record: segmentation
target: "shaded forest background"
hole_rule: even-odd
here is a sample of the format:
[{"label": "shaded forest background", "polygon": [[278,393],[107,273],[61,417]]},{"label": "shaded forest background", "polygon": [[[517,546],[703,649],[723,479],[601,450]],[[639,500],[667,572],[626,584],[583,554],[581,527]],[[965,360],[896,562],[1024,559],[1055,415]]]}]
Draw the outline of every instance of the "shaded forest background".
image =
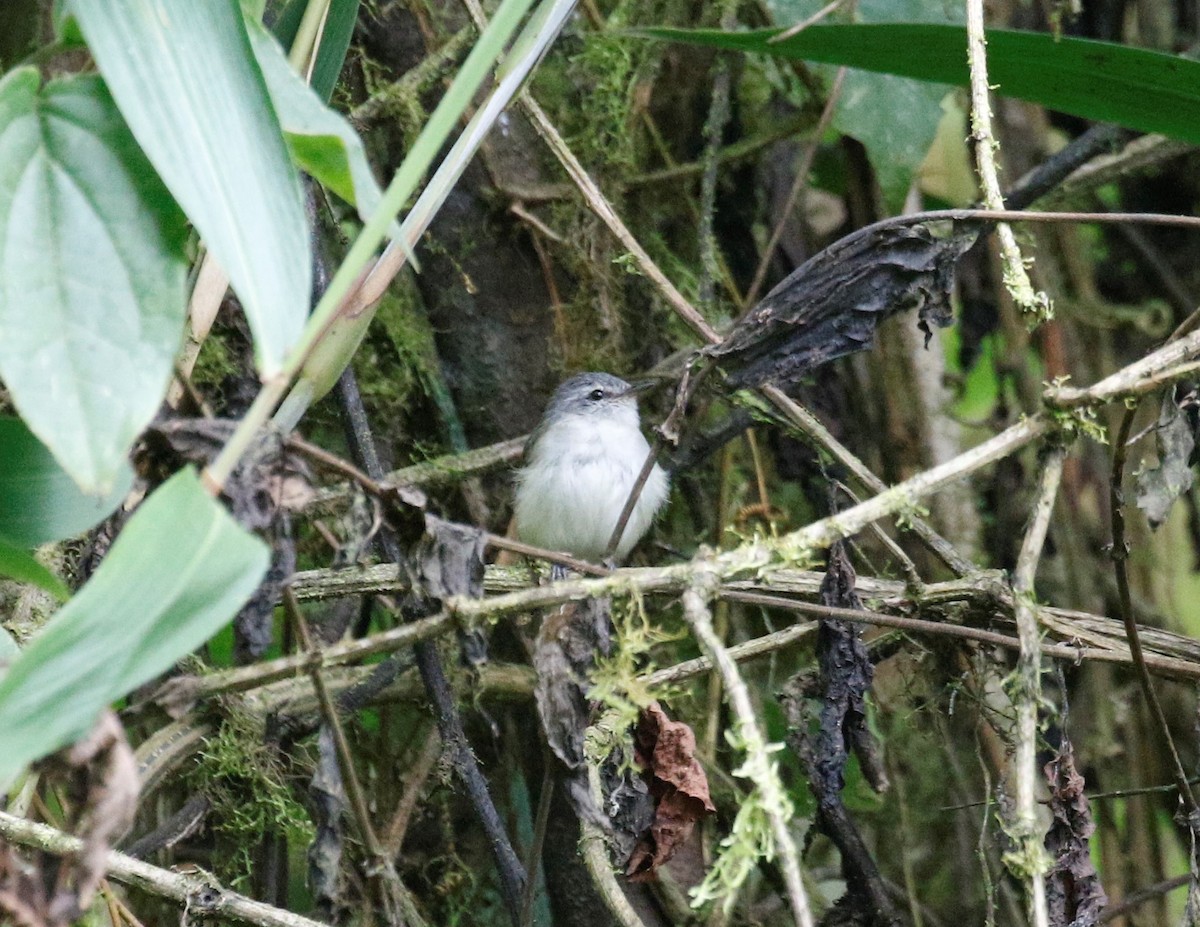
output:
[{"label": "shaded forest background", "polygon": [[[640,26],[786,26],[819,12],[808,0],[715,3],[584,0],[528,88],[651,258],[717,330],[724,330],[804,261],[852,231],[901,212],[972,205],[978,198],[963,89],[653,41],[629,33]],[[514,466],[556,383],[580,370],[662,381],[641,407],[649,425],[667,418],[682,365],[699,342],[571,183],[520,108],[504,115],[416,252],[421,267],[393,284],[352,365],[382,462],[443,518],[506,535]],[[493,854],[441,740],[409,649],[395,656],[326,672],[370,818],[407,894],[398,914],[381,902],[313,685],[306,675],[212,688],[173,703],[155,687],[135,695],[121,715],[144,767],[139,822],[122,847],[161,865],[196,864],[248,896],[336,923],[502,924],[510,921]],[[809,895],[820,923],[1026,923],[1022,885],[1004,866],[1015,716],[1012,649],[926,630],[863,627],[875,674],[866,712],[877,769],[850,760],[841,799],[893,914],[863,913],[842,898],[863,892],[817,814],[797,703],[819,701],[815,630],[741,665],[756,712],[771,742],[792,804]],[[1018,226],[1033,282],[1053,299],[1054,318],[1031,326],[1006,292],[994,236],[986,235],[959,260],[954,325],[926,337],[908,311],[884,321],[871,350],[832,363],[788,390],[887,485],[919,474],[1042,409],[1046,384],[1090,385],[1162,344],[1199,306],[1198,232],[1143,224]],[[1127,664],[1060,659],[1047,665],[1038,736],[1045,761],[1070,737],[1096,826],[1089,849],[1118,924],[1177,923],[1183,914],[1191,850],[1161,733]],[[534,699],[535,610],[437,642],[469,741],[517,854],[533,873],[528,923],[573,927],[616,924],[578,852],[580,829],[558,761],[547,750]],[[664,451],[674,473],[671,501],[632,565],[666,566],[755,536],[787,533],[873,493],[823,450],[709,386],[694,396],[679,446]],[[791,924],[778,864],[759,860],[731,910],[688,911],[686,891],[701,880],[750,789],[726,733],[736,725],[712,671],[653,688],[636,679],[699,655],[675,594],[616,597],[617,655],[603,664],[592,699],[640,707],[651,698],[692,728],[715,806],[656,879],[627,888],[643,924]],[[338,570],[376,562],[377,503],[310,458],[292,477],[302,502],[268,519],[279,579],[292,573],[305,618],[298,628],[270,598],[180,669],[201,680],[306,648],[383,631],[400,623],[402,583],[375,572],[353,589]],[[846,545],[866,609],[1013,635],[1012,607],[989,599],[994,572],[966,577],[979,594],[940,598],[930,590],[957,577],[909,531],[912,516],[926,520],[982,571],[1013,571],[1038,494],[1041,449],[1028,446]],[[467,7],[454,0],[366,0],[332,101],[361,133],[378,176],[391,176],[475,35]],[[1113,439],[1129,407],[1113,402],[1070,442],[1036,580],[1037,600],[1059,609],[1053,637],[1067,647],[1120,638],[1121,595],[1111,555]],[[1155,531],[1134,503],[1133,473],[1174,449],[1153,425],[1196,412],[1187,383],[1147,396],[1128,427],[1127,535],[1133,611],[1156,657],[1200,661],[1200,511],[1187,491]],[[1121,137],[1096,170],[1044,198],[1038,208],[1195,214],[1200,186],[1191,149],[1167,141],[1134,158]],[[1200,25],[1195,2],[1102,2],[1074,9],[1052,2],[990,4],[988,26],[1048,30],[1177,52],[1193,47]],[[191,375],[190,416],[241,417],[258,389],[245,324],[230,298]],[[1083,121],[998,96],[994,102],[1002,184],[1007,187],[1089,128]],[[724,598],[713,609],[717,633],[732,646],[810,620],[793,610]],[[1154,681],[1185,770],[1197,770],[1195,684],[1176,671]],[[827,15],[873,21],[962,22],[943,0],[858,1]],[[176,923],[178,906],[133,889],[91,911],[89,923]],[[317,404],[300,428],[306,441],[349,461],[344,390]],[[356,218],[313,188],[309,206],[327,264],[344,251]],[[5,599],[5,624],[20,638],[45,615],[46,602],[27,592]],[[530,567],[490,548],[488,592],[526,588]],[[194,449],[163,425],[142,450],[145,471]],[[116,526],[58,552],[64,569],[86,571]],[[67,814],[73,799],[48,782],[37,813],[52,824]],[[402,549],[416,549],[423,522],[388,518]],[[820,577],[797,573],[795,595],[813,600]]]}]

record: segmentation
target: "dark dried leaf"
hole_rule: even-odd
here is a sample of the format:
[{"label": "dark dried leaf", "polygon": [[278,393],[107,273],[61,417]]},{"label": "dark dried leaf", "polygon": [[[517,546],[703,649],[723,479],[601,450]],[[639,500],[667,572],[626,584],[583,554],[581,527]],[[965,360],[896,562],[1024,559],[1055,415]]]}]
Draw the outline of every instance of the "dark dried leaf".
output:
[{"label": "dark dried leaf", "polygon": [[239,664],[247,664],[255,661],[269,649],[274,640],[274,616],[276,603],[280,602],[283,584],[295,573],[296,551],[287,514],[281,512],[277,528],[273,530],[271,564],[265,577],[255,593],[234,619],[234,661]]},{"label": "dark dried leaf", "polygon": [[308,788],[309,800],[316,832],[307,854],[308,870],[308,882],[314,898],[319,917],[337,923],[345,905],[340,874],[344,842],[343,821],[347,806],[332,730],[328,725],[322,725],[318,739],[318,761]]},{"label": "dark dried leaf", "polygon": [[1156,442],[1159,459],[1158,466],[1142,470],[1136,477],[1136,504],[1146,515],[1152,528],[1157,528],[1164,522],[1175,501],[1193,485],[1194,473],[1189,462],[1196,445],[1195,433],[1187,415],[1175,398],[1173,390],[1168,390],[1164,396],[1156,429]]},{"label": "dark dried leaf", "polygon": [[881,322],[896,312],[917,308],[920,328],[930,336],[930,324],[945,327],[953,321],[950,300],[957,258],[974,243],[979,230],[963,226],[939,238],[925,225],[896,225],[862,229],[813,256],[772,290],[759,304],[741,318],[723,342],[707,351],[718,360],[732,388],[794,382],[822,364],[869,347]]},{"label": "dark dried leaf", "polygon": [[634,739],[636,758],[655,804],[654,819],[647,832],[643,833],[627,862],[626,875],[633,881],[651,880],[657,868],[667,862],[691,834],[696,822],[715,811],[709,792],[707,777],[695,756],[696,743],[694,733],[686,723],[671,720],[655,702],[641,712]]},{"label": "dark dried leaf", "polygon": [[[238,522],[249,529],[263,529],[272,525],[281,510],[296,511],[303,508],[313,496],[310,470],[302,457],[286,448],[281,434],[273,429],[260,434],[241,462],[226,482],[223,494]],[[226,443],[237,423],[229,420],[176,418],[156,421],[145,433],[141,467],[166,475],[173,472],[186,462],[202,467],[208,464]]]},{"label": "dark dried leaf", "polygon": [[[426,593],[438,599],[459,596],[474,598],[482,597],[485,567],[483,557],[486,544],[484,533],[478,529],[444,521],[428,513],[425,517],[426,533],[417,551],[416,556]],[[458,636],[462,658],[468,666],[475,667],[487,662],[488,655],[486,638],[480,629],[460,630]]]},{"label": "dark dried leaf", "polygon": [[587,697],[589,675],[602,642],[608,639],[608,601],[590,599],[577,603],[567,603],[544,616],[535,642],[534,665],[537,675],[535,699],[547,742],[556,756],[572,771],[582,771],[584,760],[583,734],[590,722],[591,710]]},{"label": "dark dried leaf", "polygon": [[[864,761],[861,765],[878,791],[887,785],[866,721],[865,695],[870,691],[874,668],[859,635],[859,626],[833,619],[824,619],[820,621],[817,647],[823,687],[819,730],[814,739],[812,760],[815,779],[811,784],[817,798],[838,796],[844,784],[844,769],[849,750],[854,750]],[[855,591],[856,576],[842,543],[830,547],[826,574],[821,587],[822,602],[828,606],[861,610],[862,605]]]},{"label": "dark dried leaf", "polygon": [[[848,890],[834,909],[839,923],[896,925],[901,922],[873,857],[841,799],[846,761],[851,750],[859,757],[865,779],[878,791],[888,786],[876,746],[866,724],[865,697],[870,688],[874,669],[855,625],[833,619],[821,619],[818,640],[819,692],[800,674],[784,686],[783,701],[789,724],[788,742],[804,766],[818,807],[816,826],[832,840],[840,852]],[[841,543],[831,546],[821,591],[824,604],[835,607],[859,609],[863,608],[855,591],[856,575]]]},{"label": "dark dried leaf", "polygon": [[598,823],[608,834],[614,859],[630,859],[639,843],[654,823],[656,811],[656,800],[651,794],[646,780],[627,762],[623,748],[617,748],[601,768],[601,780],[604,799],[604,818]]},{"label": "dark dried leaf", "polygon": [[1076,769],[1071,742],[1064,737],[1057,754],[1044,768],[1050,792],[1049,806],[1053,819],[1045,838],[1045,846],[1054,861],[1046,880],[1046,893],[1051,922],[1055,924],[1068,924],[1072,927],[1094,927],[1108,902],[1100,879],[1091,861],[1088,842],[1095,829],[1084,788],[1084,779]]},{"label": "dark dried leaf", "polygon": [[457,596],[480,598],[483,594],[485,536],[477,529],[444,521],[428,513],[425,517],[426,533],[416,554],[426,593],[439,599]]},{"label": "dark dried leaf", "polygon": [[41,764],[48,774],[62,773],[73,793],[81,799],[82,809],[78,830],[83,845],[78,853],[61,860],[49,854],[31,854],[29,859],[18,861],[11,847],[0,844],[0,912],[7,917],[2,922],[37,927],[64,927],[77,921],[88,907],[99,884],[106,874],[105,863],[109,849],[130,826],[136,809],[139,784],[136,761],[119,721],[111,711],[103,712],[87,737]]}]

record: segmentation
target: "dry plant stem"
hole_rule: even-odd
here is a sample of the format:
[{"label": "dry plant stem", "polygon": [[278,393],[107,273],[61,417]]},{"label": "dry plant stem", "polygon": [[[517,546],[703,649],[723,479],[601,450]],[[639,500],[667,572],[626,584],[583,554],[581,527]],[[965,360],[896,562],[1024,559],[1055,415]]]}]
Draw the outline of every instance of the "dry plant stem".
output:
[{"label": "dry plant stem", "polygon": [[[531,588],[523,578],[515,592],[483,599],[472,618],[479,620],[598,595],[621,594],[635,590],[645,593],[673,594],[684,589],[691,573],[686,564],[671,567],[631,568],[614,572],[601,586],[594,580],[571,579]],[[738,588],[740,583],[722,588],[721,595],[744,602],[913,631],[942,634],[1018,649],[1015,638],[979,629],[863,611],[836,612],[815,603]],[[345,665],[369,656],[401,650],[417,641],[447,634],[459,625],[453,614],[445,612],[417,622],[324,649],[321,654],[322,667]],[[211,673],[194,680],[193,697],[204,698],[220,693],[247,691],[305,673],[309,656],[293,655],[254,665]],[[406,588],[394,566],[384,565],[365,570],[347,569],[336,572],[354,574],[353,582],[321,582],[322,595],[297,595],[298,599],[385,592],[403,592]],[[965,602],[990,599],[991,593],[978,588],[977,580],[927,585],[919,602]],[[809,633],[808,626],[795,626],[738,645],[730,650],[740,661],[776,650]],[[1044,646],[1044,654],[1065,660],[1089,660],[1129,664],[1128,655],[1108,647],[1082,647],[1069,643]],[[781,569],[767,576],[767,588],[815,596],[822,574]],[[1147,665],[1163,676],[1190,680],[1200,677],[1200,661],[1166,657],[1147,658]],[[1046,609],[1047,625],[1070,641],[1079,634],[1079,620],[1109,621],[1098,616]],[[704,657],[658,671],[647,679],[658,684],[705,673],[712,667]],[[906,601],[904,584],[873,581],[858,588],[863,597],[896,600],[901,608]],[[505,571],[501,588],[513,589],[512,571]],[[300,573],[294,587],[307,582]]]},{"label": "dry plant stem", "polygon": [[[1115,441],[1110,484],[1110,501],[1112,532],[1112,556],[1117,584],[1122,618],[1131,655],[1143,693],[1155,722],[1171,756],[1173,774],[1181,800],[1190,818],[1197,812],[1197,804],[1147,667],[1138,628],[1134,619],[1127,568],[1128,546],[1125,536],[1124,497],[1123,484],[1128,441],[1137,406],[1126,410]],[[1198,333],[1184,340],[1193,340],[1200,337]]]},{"label": "dry plant stem", "polygon": [[1134,138],[1119,151],[1094,158],[1073,172],[1057,189],[1043,197],[1041,201],[1050,204],[1069,201],[1108,183],[1120,180],[1132,173],[1155,166],[1165,161],[1193,151],[1195,147],[1189,143],[1153,134]]},{"label": "dry plant stem", "polygon": [[321,710],[323,721],[331,728],[343,779],[360,836],[368,852],[376,863],[385,859],[386,855],[372,825],[369,808],[353,763],[353,755],[341,724],[336,706],[325,684],[321,668],[322,664],[320,648],[315,646],[294,594],[288,587],[283,589],[283,605],[296,633],[298,641],[309,656],[309,673]]},{"label": "dry plant stem", "polygon": [[[793,117],[778,124],[775,128],[760,135],[748,138],[720,149],[717,154],[717,163],[723,165],[747,158],[770,145],[787,138],[807,128],[807,117]],[[694,161],[666,167],[629,178],[623,182],[627,191],[647,186],[691,178],[702,174],[706,167],[705,161]],[[566,185],[547,185],[547,193],[554,193],[553,199],[569,196],[571,188]]]},{"label": "dry plant stem", "polygon": [[[514,539],[488,533],[484,537],[488,546],[511,551],[533,558],[564,566],[573,571],[584,575],[603,576],[611,574],[610,568],[578,559],[567,554],[527,544]],[[635,488],[640,491],[641,486],[635,484]],[[615,550],[615,544],[611,545]]]},{"label": "dry plant stem", "polygon": [[382,497],[386,489],[348,461],[322,448],[307,441],[295,434],[291,434],[286,439],[287,445],[318,465],[349,479],[360,486],[364,491],[376,497]]},{"label": "dry plant stem", "polygon": [[590,208],[601,218],[622,244],[634,257],[643,273],[652,281],[680,317],[711,344],[721,340],[715,330],[661,271],[617,215],[602,192],[563,140],[546,114],[526,90],[517,99],[538,133],[559,160],[585,197]]},{"label": "dry plant stem", "polygon": [[286,586],[283,591],[283,604],[301,645],[310,657],[309,674],[320,708],[323,721],[330,729],[333,737],[340,770],[357,828],[370,859],[366,872],[367,878],[376,884],[383,907],[389,914],[400,913],[407,927],[423,927],[423,921],[407,889],[401,881],[390,856],[380,841],[371,821],[370,811],[354,765],[353,755],[339,717],[337,708],[322,676],[320,650],[315,644],[292,591]]},{"label": "dry plant stem", "polygon": [[[761,391],[791,423],[812,441],[825,450],[852,473],[867,489],[878,494],[887,491],[887,485],[847,448],[839,442],[814,415],[775,386],[764,386]],[[951,543],[939,535],[922,517],[909,517],[909,525],[914,534],[958,576],[967,576],[977,571],[975,565],[957,551]]]},{"label": "dry plant stem", "polygon": [[395,858],[401,850],[411,817],[417,806],[424,784],[433,770],[442,751],[440,736],[435,725],[430,728],[424,745],[416,761],[406,772],[403,793],[390,822],[384,842],[386,851],[390,858]]},{"label": "dry plant stem", "polygon": [[832,0],[832,1],[812,15],[788,28],[783,32],[772,37],[768,40],[768,44],[774,44],[795,36],[804,30],[820,21],[836,10],[845,0]]},{"label": "dry plant stem", "polygon": [[620,927],[646,927],[623,893],[613,873],[606,849],[605,835],[597,825],[581,817],[580,822],[581,829],[580,850],[593,883]]},{"label": "dry plant stem", "polygon": [[[699,573],[682,597],[683,615],[700,647],[710,659],[722,678],[728,703],[737,721],[747,755],[765,754],[769,747],[758,723],[752,700],[735,662],[714,631],[709,603],[710,597],[717,587],[717,578],[711,574]],[[801,874],[799,853],[786,820],[778,810],[789,805],[776,765],[764,756],[762,766],[768,772],[753,784],[763,794],[763,805],[770,822],[791,908],[797,927],[813,927],[813,918]]]},{"label": "dry plant stem", "polygon": [[1184,874],[1131,893],[1119,904],[1110,905],[1101,914],[1097,923],[1105,924],[1123,917],[1132,912],[1145,903],[1160,897],[1178,888],[1190,884],[1191,874]]},{"label": "dry plant stem", "polygon": [[1063,387],[1047,389],[1046,399],[1051,405],[1066,408],[1135,397],[1143,392],[1143,383],[1150,382],[1156,387],[1166,384],[1164,375],[1169,372],[1183,370],[1190,373],[1185,365],[1200,352],[1200,330],[1169,343],[1085,389]]},{"label": "dry plant stem", "polygon": [[546,756],[534,826],[533,836],[526,859],[527,882],[521,908],[521,927],[533,927],[533,906],[536,894],[538,867],[543,849],[549,822],[550,810],[554,787],[554,768],[551,757]]},{"label": "dry plant stem", "polygon": [[606,547],[604,559],[609,560],[613,557],[623,535],[626,527],[643,489],[653,470],[660,452],[662,444],[661,438],[656,438],[652,444],[638,476],[629,493],[623,506]]},{"label": "dry plant stem", "polygon": [[955,208],[910,213],[881,220],[851,234],[857,234],[864,231],[915,225],[921,223],[946,221],[961,222],[980,220],[1013,223],[1025,223],[1029,222],[1057,224],[1066,223],[1134,224],[1196,229],[1200,227],[1200,217],[1175,214],[1070,211]]},{"label": "dry plant stem", "polygon": [[[992,130],[986,55],[983,0],[967,0],[967,45],[970,82],[972,138],[975,143],[976,160],[985,206],[996,210],[1003,209],[1004,203],[997,174],[995,152],[998,146]],[[1004,271],[1004,283],[1017,305],[1025,312],[1040,318],[1050,313],[1049,301],[1044,293],[1035,293],[1011,228],[1001,222],[996,229]]]},{"label": "dry plant stem", "polygon": [[1041,632],[1036,611],[1034,581],[1061,480],[1065,453],[1061,448],[1054,448],[1044,462],[1035,508],[1019,554],[1013,582],[1015,611],[1020,647],[1014,696],[1017,714],[1015,757],[1015,819],[1011,834],[1017,842],[1022,877],[1028,880],[1027,889],[1028,916],[1034,927],[1050,927],[1044,879],[1047,861],[1038,830],[1036,787],[1039,778],[1037,764],[1038,736],[1038,713],[1041,700]]},{"label": "dry plant stem", "polygon": [[[109,851],[105,859],[105,868],[109,878],[158,896],[177,901],[193,915],[220,918],[263,927],[329,927],[322,923],[249,898],[221,887],[211,878],[190,873],[182,873],[157,867],[115,851]],[[55,828],[40,824],[0,811],[0,838],[11,843],[34,848],[58,856],[76,856],[82,851],[82,841]]]},{"label": "dry plant stem", "polygon": [[[510,464],[520,458],[529,436],[521,436],[469,451],[445,455],[387,473],[379,480],[379,485],[388,489],[408,487],[439,487],[463,481],[471,476],[488,472]],[[306,508],[325,508],[347,499],[351,493],[351,485],[347,483],[320,489]],[[355,483],[362,484],[356,478]]]}]

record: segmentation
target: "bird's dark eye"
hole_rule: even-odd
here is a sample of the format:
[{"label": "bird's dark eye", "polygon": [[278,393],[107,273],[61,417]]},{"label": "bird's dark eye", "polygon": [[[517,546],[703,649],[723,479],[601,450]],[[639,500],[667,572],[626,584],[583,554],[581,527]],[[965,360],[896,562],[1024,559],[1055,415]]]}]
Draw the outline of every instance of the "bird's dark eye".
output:
[{"label": "bird's dark eye", "polygon": [[598,401],[604,398],[605,394],[603,389],[598,388],[591,391],[588,395],[589,400],[594,401]]}]

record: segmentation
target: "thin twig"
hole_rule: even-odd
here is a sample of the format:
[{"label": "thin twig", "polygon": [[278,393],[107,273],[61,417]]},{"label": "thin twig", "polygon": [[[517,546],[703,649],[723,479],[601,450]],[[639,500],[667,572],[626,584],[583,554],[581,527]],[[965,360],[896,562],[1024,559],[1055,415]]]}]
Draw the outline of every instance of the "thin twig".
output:
[{"label": "thin twig", "polygon": [[[832,121],[841,93],[847,69],[843,67],[838,69],[820,116],[798,165],[793,183],[768,242],[764,248],[750,288],[745,297],[745,309],[754,306],[761,291],[773,256],[790,218],[807,184],[821,142]],[[831,10],[844,0],[835,0],[824,9]]]},{"label": "thin twig", "polygon": [[358,831],[368,854],[367,877],[375,884],[380,899],[389,915],[399,914],[406,925],[420,927],[423,921],[409,892],[396,871],[392,855],[387,852],[374,828],[366,796],[359,781],[351,749],[339,716],[339,712],[322,675],[320,650],[312,637],[294,594],[285,586],[283,590],[283,606],[302,647],[310,655],[309,674],[324,722],[331,731],[338,760],[339,769]]},{"label": "thin twig", "polygon": [[769,820],[787,891],[788,898],[797,927],[813,927],[814,921],[800,870],[799,853],[782,809],[790,807],[776,764],[768,755],[768,744],[760,728],[751,698],[735,662],[714,631],[708,602],[716,587],[715,576],[700,574],[684,594],[682,600],[683,614],[699,645],[720,673],[730,707],[737,720],[737,727],[747,759],[746,766],[754,769],[753,784],[762,793],[762,807]]},{"label": "thin twig", "polygon": [[384,839],[384,845],[387,853],[393,858],[400,853],[412,814],[416,809],[425,782],[433,771],[442,752],[441,740],[436,726],[432,726],[416,760],[407,770],[404,781],[404,790],[393,814]]},{"label": "thin twig", "polygon": [[283,588],[284,610],[292,624],[300,644],[310,658],[309,673],[324,722],[331,728],[341,770],[341,774],[361,838],[374,862],[382,861],[386,855],[372,824],[368,804],[357,775],[353,760],[353,755],[343,729],[337,708],[325,684],[321,669],[321,652],[314,642],[294,594],[288,587]]},{"label": "thin twig", "polygon": [[793,37],[813,25],[819,22],[833,12],[842,4],[845,0],[833,0],[831,2],[810,16],[768,39],[768,44],[774,44]]},{"label": "thin twig", "polygon": [[1061,448],[1054,448],[1043,464],[1036,504],[1022,544],[1014,574],[1013,589],[1020,650],[1016,673],[1014,698],[1017,712],[1015,756],[1015,819],[1010,830],[1019,848],[1010,858],[1020,859],[1020,876],[1026,878],[1030,921],[1037,927],[1048,927],[1049,920],[1044,877],[1049,862],[1039,834],[1036,799],[1038,736],[1038,716],[1041,699],[1041,633],[1036,610],[1034,584],[1037,569],[1061,480],[1065,453]]},{"label": "thin twig", "polygon": [[1128,894],[1121,903],[1111,905],[1102,912],[1097,923],[1104,924],[1125,916],[1147,902],[1158,898],[1178,888],[1190,884],[1191,874],[1184,874],[1160,882],[1143,889]]},{"label": "thin twig", "polygon": [[[261,927],[328,927],[322,923],[252,899],[222,887],[211,875],[178,872],[161,868],[133,858],[116,851],[108,851],[103,862],[109,878],[152,894],[178,902],[193,915],[232,920]],[[83,850],[83,841],[57,829],[0,811],[0,838],[15,844],[31,847],[56,856],[78,856]]]},{"label": "thin twig", "polygon": [[530,557],[561,565],[575,572],[586,575],[601,576],[608,575],[611,571],[608,567],[579,559],[562,552],[558,552],[528,544],[512,538],[503,537],[489,532],[485,536],[485,542],[490,547],[507,550]]},{"label": "thin twig", "polygon": [[372,479],[365,473],[348,461],[302,438],[295,433],[286,437],[286,445],[318,465],[349,479],[360,486],[365,492],[381,499],[385,494],[385,486]]},{"label": "thin twig", "polygon": [[521,910],[521,927],[533,927],[533,907],[536,895],[538,868],[548,827],[555,780],[554,764],[548,755],[544,767],[538,806],[535,817],[533,836],[526,859],[527,882]]},{"label": "thin twig", "polygon": [[[998,146],[992,130],[986,55],[983,0],[967,0],[967,51],[970,81],[972,139],[975,143],[976,162],[985,206],[998,211],[1004,204],[997,173],[995,153]],[[1003,277],[1006,288],[1022,311],[1037,319],[1048,318],[1051,312],[1050,300],[1045,293],[1034,291],[1012,229],[1006,224],[1000,223],[996,230],[1004,270]]]},{"label": "thin twig", "polygon": [[[1110,482],[1110,511],[1112,534],[1111,554],[1117,584],[1122,619],[1125,626],[1127,641],[1143,694],[1155,723],[1171,757],[1172,773],[1179,791],[1179,796],[1190,816],[1197,812],[1197,804],[1148,669],[1137,625],[1134,619],[1126,561],[1130,552],[1125,536],[1124,497],[1123,483],[1127,450],[1127,441],[1137,409],[1135,405],[1125,411],[1115,442]],[[1195,340],[1200,338],[1199,332],[1183,340]]]}]

